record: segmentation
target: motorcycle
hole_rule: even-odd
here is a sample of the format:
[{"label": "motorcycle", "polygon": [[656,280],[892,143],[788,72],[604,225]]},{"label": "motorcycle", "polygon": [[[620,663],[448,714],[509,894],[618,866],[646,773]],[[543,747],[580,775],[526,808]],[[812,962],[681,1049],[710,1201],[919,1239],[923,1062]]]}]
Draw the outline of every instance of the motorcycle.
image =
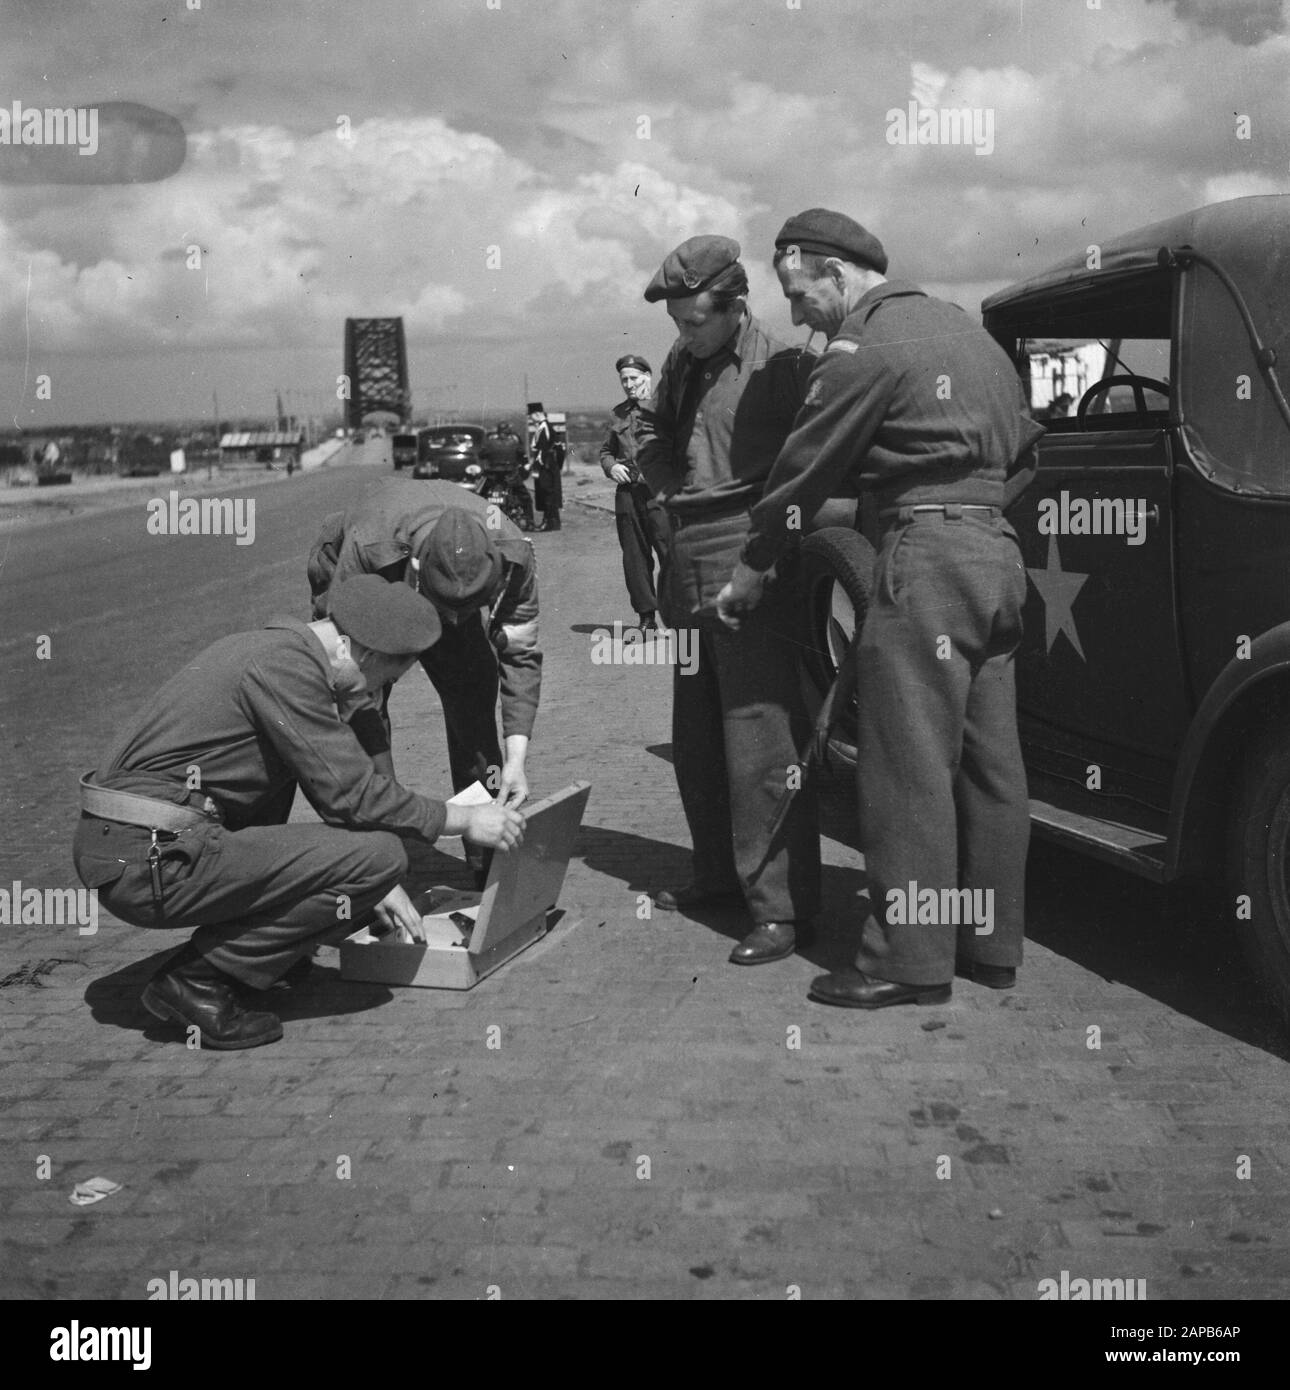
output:
[{"label": "motorcycle", "polygon": [[505,516],[524,531],[535,530],[533,501],[523,480],[524,470],[522,464],[486,465],[475,463],[467,466],[464,479],[460,485],[469,489],[492,505],[498,507]]}]

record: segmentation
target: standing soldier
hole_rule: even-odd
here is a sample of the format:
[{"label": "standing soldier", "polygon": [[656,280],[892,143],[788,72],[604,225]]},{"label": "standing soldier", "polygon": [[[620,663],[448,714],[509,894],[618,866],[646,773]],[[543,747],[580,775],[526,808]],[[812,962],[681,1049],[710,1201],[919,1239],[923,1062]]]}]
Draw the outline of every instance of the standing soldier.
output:
[{"label": "standing soldier", "polygon": [[625,355],[614,364],[626,399],[614,407],[609,431],[600,453],[600,464],[606,476],[618,484],[615,495],[615,514],[626,585],[641,630],[656,630],[655,554],[661,571],[667,551],[671,525],[662,506],[645,483],[635,462],[639,447],[640,408],[651,394],[651,365],[641,356]]},{"label": "standing soldier", "polygon": [[[442,701],[454,791],[470,785],[486,769],[501,768],[496,789],[502,802],[519,806],[527,797],[526,755],[540,697],[542,655],[538,647],[538,591],[534,550],[515,525],[481,497],[448,482],[390,481],[345,513],[328,516],[309,558],[308,573],[315,614],[325,611],[330,590],[355,574],[372,573],[408,586],[432,602],[443,624],[443,636],[420,659]],[[393,776],[388,720],[377,703],[354,718],[354,730],[381,767]],[[504,758],[498,740],[495,712],[500,685]]]},{"label": "standing soldier", "polygon": [[535,483],[535,498],[537,507],[544,513],[543,531],[559,531],[561,527],[563,450],[556,440],[541,402],[532,402],[527,405]]},{"label": "standing soldier", "polygon": [[[124,729],[94,774],[82,779],[82,808],[72,854],[78,874],[112,912],[133,926],[193,930],[191,940],[149,981],[141,1000],[153,1016],[195,1030],[203,1046],[230,1051],[269,1043],[283,1036],[279,1018],[259,1005],[245,1008],[245,990],[263,991],[285,977],[292,984],[315,947],[350,935],[368,913],[421,939],[422,921],[400,883],[408,864],[400,834],[434,843],[439,836],[467,834],[478,844],[506,850],[523,839],[523,819],[517,812],[493,803],[467,808],[416,795],[377,771],[344,721],[357,700],[400,676],[440,633],[435,610],[415,594],[374,577],[358,577],[335,589],[327,616],[310,624],[281,618],[262,630],[225,637],[192,659]],[[324,824],[287,824],[297,785]]]},{"label": "standing soldier", "polygon": [[737,635],[717,620],[715,599],[736,560],[753,508],[804,397],[812,357],[773,338],[747,308],[747,280],[736,240],[698,235],[670,253],[644,293],[648,302],[663,300],[679,335],[663,366],[653,404],[642,412],[644,430],[637,463],[652,491],[663,495],[673,534],[660,586],[663,618],[669,627],[692,626],[698,631],[698,664],[691,675],[675,667],[673,685],[673,764],[693,846],[693,881],[654,894],[658,907],[675,910],[733,900],[747,903],[753,929],[732,951],[731,962],[751,966],[784,958],[805,941],[819,901],[819,847],[814,804],[808,793],[796,796],[781,831],[772,842],[769,831],[784,790],[790,783],[805,730],[793,634],[800,621],[789,562],[767,591],[766,602]]},{"label": "standing soldier", "polygon": [[[1014,653],[1019,643],[1026,578],[1016,534],[1002,514],[1007,476],[1043,430],[1024,414],[1018,377],[1002,348],[959,309],[905,282],[886,280],[887,257],[878,239],[843,214],[815,208],[788,220],[776,238],[775,266],[794,321],[823,332],[829,341],[815,369],[801,416],[775,464],[730,583],[717,604],[732,626],[757,605],[766,574],[790,538],[790,515],[807,514],[853,469],[874,498],[883,530],[858,656],[858,804],[870,899],[854,969],[816,978],[810,996],[820,1002],[854,1008],[946,1001],[956,971],[992,988],[1012,987],[1022,954],[1024,873],[1029,832],[1028,794],[1016,723]],[[961,911],[964,890],[984,890],[985,922]]]}]

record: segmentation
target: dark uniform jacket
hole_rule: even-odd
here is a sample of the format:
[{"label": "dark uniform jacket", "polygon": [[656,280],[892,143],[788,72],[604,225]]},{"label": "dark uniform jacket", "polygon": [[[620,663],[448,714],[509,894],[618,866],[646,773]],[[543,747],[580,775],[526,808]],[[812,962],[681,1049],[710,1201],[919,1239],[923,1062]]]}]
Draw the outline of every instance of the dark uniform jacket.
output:
[{"label": "dark uniform jacket", "polygon": [[633,483],[640,479],[640,472],[636,464],[636,458],[639,451],[638,435],[640,422],[641,403],[633,397],[614,406],[609,430],[600,450],[599,462],[607,478],[615,464],[626,464],[631,471]]},{"label": "dark uniform jacket", "polygon": [[[266,629],[229,636],[208,647],[164,685],[120,735],[97,769],[94,780],[102,786],[184,805],[209,797],[228,829],[285,822],[297,784],[325,824],[347,829],[411,833],[431,843],[443,832],[444,802],[419,796],[377,772],[338,710],[331,666],[320,638],[304,623],[288,618],[273,621]],[[119,877],[125,864],[108,838],[88,846],[77,864],[88,887],[100,886]],[[121,826],[117,838],[136,839],[140,833],[134,826]]]},{"label": "dark uniform jacket", "polygon": [[542,656],[538,646],[538,592],[534,549],[517,527],[478,495],[450,482],[392,481],[348,510],[328,516],[309,558],[308,569],[315,618],[326,615],[329,588],[361,573],[379,573],[417,589],[417,573],[408,561],[446,509],[459,506],[487,518],[489,534],[503,557],[503,585],[487,619],[490,641],[502,634],[506,640],[499,656],[503,736],[532,734],[540,696]]},{"label": "dark uniform jacket", "polygon": [[815,356],[776,339],[753,315],[747,315],[732,341],[709,359],[695,359],[678,339],[663,363],[654,397],[642,406],[638,467],[655,493],[662,493],[669,511],[689,516],[754,504],[802,404]]},{"label": "dark uniform jacket", "polygon": [[961,310],[904,282],[889,280],[865,294],[827,345],[811,377],[801,413],[773,468],[764,495],[754,511],[742,560],[756,570],[770,569],[794,533],[793,518],[810,517],[848,475],[873,492],[879,509],[922,503],[970,503],[1003,506],[1007,472],[1044,431],[1025,414],[1021,385],[1011,361],[996,341]]}]

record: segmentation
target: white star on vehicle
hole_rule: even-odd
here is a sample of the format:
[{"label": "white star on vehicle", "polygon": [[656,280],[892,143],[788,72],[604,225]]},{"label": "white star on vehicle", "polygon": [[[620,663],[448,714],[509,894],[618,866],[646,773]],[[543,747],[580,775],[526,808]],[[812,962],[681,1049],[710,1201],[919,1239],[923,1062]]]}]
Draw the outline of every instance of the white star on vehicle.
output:
[{"label": "white star on vehicle", "polygon": [[1073,603],[1090,575],[1062,571],[1055,535],[1049,534],[1047,565],[1045,569],[1027,568],[1027,573],[1045,606],[1046,648],[1050,655],[1058,634],[1065,633],[1081,660],[1087,660],[1081,645],[1073,613]]}]

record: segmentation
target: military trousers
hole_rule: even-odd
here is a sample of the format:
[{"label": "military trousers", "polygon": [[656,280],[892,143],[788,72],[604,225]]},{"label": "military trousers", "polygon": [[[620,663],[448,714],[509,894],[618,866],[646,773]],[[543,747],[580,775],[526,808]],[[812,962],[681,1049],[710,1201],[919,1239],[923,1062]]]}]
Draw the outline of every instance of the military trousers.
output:
[{"label": "military trousers", "polygon": [[252,988],[265,989],[318,945],[337,943],[357,929],[358,924],[403,877],[407,868],[406,852],[397,835],[379,831],[355,831],[314,824],[253,825],[232,831],[215,822],[159,838],[161,911],[157,911],[147,858],[151,839],[149,830],[82,814],[72,854],[81,880],[97,888],[101,905],[133,926],[192,930],[191,945],[214,966]]},{"label": "military trousers", "polygon": [[732,573],[747,526],[747,510],[732,517],[688,524],[674,531],[662,582],[666,622],[693,633],[692,672],[679,660],[674,668],[672,737],[674,770],[692,842],[694,882],[710,888],[741,888],[754,923],[804,921],[819,911],[820,857],[816,806],[810,788],[799,791],[773,843],[769,826],[798,765],[798,751],[809,728],[802,697],[794,625],[800,623],[795,582],[786,575],[768,584],[761,603],[735,633],[716,618],[714,599]]},{"label": "military trousers", "polygon": [[443,707],[453,792],[466,788],[490,768],[500,768],[503,761],[498,732],[496,711],[500,680],[497,654],[478,615],[473,615],[458,625],[444,623],[440,641],[421,655],[420,662],[440,698]]},{"label": "military trousers", "polygon": [[860,847],[865,855],[870,899],[855,965],[875,978],[918,985],[946,984],[953,979],[956,954],[975,963],[1009,967],[1020,965],[1024,930],[1024,877],[1029,835],[1028,789],[1017,730],[1014,655],[1020,640],[1026,578],[1016,533],[1001,516],[972,511],[918,512],[903,508],[881,538],[869,608],[858,649],[858,788]]},{"label": "military trousers", "polygon": [[617,533],[622,553],[623,573],[631,605],[638,614],[653,613],[659,608],[655,584],[655,558],[661,571],[670,539],[671,527],[662,504],[654,500],[649,487],[643,482],[619,484],[615,494],[615,514]]}]

